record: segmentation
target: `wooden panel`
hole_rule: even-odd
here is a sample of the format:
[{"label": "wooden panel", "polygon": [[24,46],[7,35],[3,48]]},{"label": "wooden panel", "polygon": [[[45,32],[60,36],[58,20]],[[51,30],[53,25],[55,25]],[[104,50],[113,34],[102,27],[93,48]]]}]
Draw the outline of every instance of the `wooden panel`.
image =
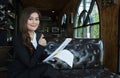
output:
[{"label": "wooden panel", "polygon": [[8,56],[7,58],[8,51],[13,47],[9,46],[2,46],[4,47],[0,47],[0,66],[4,66],[6,64],[7,60]]},{"label": "wooden panel", "polygon": [[101,25],[101,36],[104,42],[104,66],[110,69],[111,71],[116,72],[117,72],[117,67],[118,59],[117,61],[118,57],[118,6],[117,4],[113,4],[113,5],[105,7],[101,7],[100,5],[100,9]]},{"label": "wooden panel", "polygon": [[4,72],[0,72],[0,78],[9,78],[7,76],[7,72],[6,71]]},{"label": "wooden panel", "polygon": [[21,0],[22,3],[24,7],[31,6],[33,6],[43,10],[59,10],[63,9],[66,4],[70,2],[70,0]]}]

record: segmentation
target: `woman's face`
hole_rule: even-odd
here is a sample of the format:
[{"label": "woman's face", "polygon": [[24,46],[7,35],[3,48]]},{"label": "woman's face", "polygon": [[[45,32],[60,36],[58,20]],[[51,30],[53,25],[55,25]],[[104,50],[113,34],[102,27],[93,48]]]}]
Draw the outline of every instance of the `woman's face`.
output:
[{"label": "woman's face", "polygon": [[35,31],[38,27],[40,22],[38,13],[35,12],[31,14],[27,21],[27,25],[28,31]]}]

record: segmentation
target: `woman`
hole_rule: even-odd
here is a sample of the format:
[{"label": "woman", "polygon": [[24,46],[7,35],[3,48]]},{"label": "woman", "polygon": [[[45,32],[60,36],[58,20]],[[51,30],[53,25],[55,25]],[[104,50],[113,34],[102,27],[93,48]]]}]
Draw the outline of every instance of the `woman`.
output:
[{"label": "woman", "polygon": [[55,69],[50,65],[46,63],[41,62],[47,57],[47,53],[44,50],[45,47],[47,43],[45,39],[44,40],[44,35],[37,32],[36,30],[38,27],[40,23],[40,18],[41,16],[39,12],[36,8],[30,7],[27,8],[25,8],[22,13],[20,19],[19,26],[20,32],[17,36],[16,38],[15,36],[15,50],[14,48],[15,53],[15,57],[14,61],[10,64],[8,74],[8,78],[57,78],[57,73]]}]

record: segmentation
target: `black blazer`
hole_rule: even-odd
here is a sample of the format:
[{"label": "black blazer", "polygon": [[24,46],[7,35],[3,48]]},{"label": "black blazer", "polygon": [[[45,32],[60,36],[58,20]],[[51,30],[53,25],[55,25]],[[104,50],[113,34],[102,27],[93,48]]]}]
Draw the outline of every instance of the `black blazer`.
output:
[{"label": "black blazer", "polygon": [[[44,50],[45,47],[42,46],[38,44],[38,45],[33,55],[30,55],[29,50],[22,44],[21,35],[18,35],[15,39],[15,43],[14,47],[15,57],[14,61],[9,65],[8,70],[8,74],[9,78],[13,78],[11,77],[15,78],[15,76],[19,75],[21,73],[25,72],[26,70],[30,70],[36,67],[40,64],[41,64],[43,59],[44,59],[48,56],[46,52]],[[41,36],[41,34],[37,32],[36,33],[37,39],[37,43],[38,41]]]}]

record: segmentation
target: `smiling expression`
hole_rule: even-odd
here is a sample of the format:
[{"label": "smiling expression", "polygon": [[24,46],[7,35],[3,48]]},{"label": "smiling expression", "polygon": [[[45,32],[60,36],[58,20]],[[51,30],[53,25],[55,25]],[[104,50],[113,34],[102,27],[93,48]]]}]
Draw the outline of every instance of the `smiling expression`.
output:
[{"label": "smiling expression", "polygon": [[38,27],[40,22],[38,13],[35,12],[31,14],[27,21],[27,25],[28,31],[35,31]]}]

